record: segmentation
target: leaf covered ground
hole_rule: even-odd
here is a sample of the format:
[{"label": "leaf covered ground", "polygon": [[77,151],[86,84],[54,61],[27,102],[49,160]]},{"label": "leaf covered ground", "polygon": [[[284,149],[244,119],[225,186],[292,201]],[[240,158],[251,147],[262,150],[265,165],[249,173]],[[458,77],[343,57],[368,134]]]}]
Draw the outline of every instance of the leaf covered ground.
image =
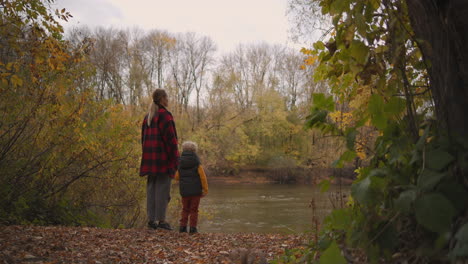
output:
[{"label": "leaf covered ground", "polygon": [[181,234],[175,231],[140,229],[106,229],[82,227],[0,226],[0,258],[3,263],[169,263],[243,263],[265,263],[283,253],[285,249],[297,247],[304,244],[305,238],[299,235],[261,234],[247,233],[228,234],[210,233],[200,233],[195,235]]}]

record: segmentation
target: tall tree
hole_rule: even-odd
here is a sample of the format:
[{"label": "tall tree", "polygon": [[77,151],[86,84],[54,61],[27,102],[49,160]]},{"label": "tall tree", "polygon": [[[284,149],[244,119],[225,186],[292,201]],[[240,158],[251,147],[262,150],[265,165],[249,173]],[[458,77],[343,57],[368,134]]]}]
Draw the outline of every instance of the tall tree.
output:
[{"label": "tall tree", "polygon": [[274,68],[273,55],[271,52],[271,47],[265,44],[249,45],[242,45],[242,44],[237,47],[235,51],[224,56],[221,61],[221,66],[225,69],[223,72],[228,75],[224,78],[231,80],[230,84],[233,86],[235,93],[236,101],[239,106],[244,109],[252,109],[256,96],[262,96],[262,93],[266,91],[270,75],[273,74],[273,66]]},{"label": "tall tree", "polygon": [[214,53],[216,49],[214,42],[210,38],[206,37],[199,37],[194,39],[190,38],[187,44],[190,69],[192,78],[194,83],[196,94],[196,123],[198,124],[201,118],[200,109],[200,97],[202,89],[208,76],[209,66],[214,63]]},{"label": "tall tree", "polygon": [[113,99],[120,103],[125,103],[124,90],[125,89],[124,82],[124,56],[128,42],[127,36],[124,31],[111,28],[106,29],[101,27],[96,29],[93,35],[95,42],[93,52],[90,57],[91,61],[96,67],[97,73],[95,77],[97,93],[98,99]]},{"label": "tall tree", "polygon": [[146,91],[149,95],[154,88],[158,88],[162,89],[165,88],[166,80],[168,72],[169,64],[169,55],[171,51],[174,47],[176,43],[176,39],[169,33],[165,31],[153,30],[152,29],[142,41],[144,42],[144,50],[146,54],[148,62],[150,66],[149,75],[150,80],[155,83]]},{"label": "tall tree", "polygon": [[180,107],[182,107],[187,112],[190,96],[195,86],[192,73],[192,69],[190,63],[190,46],[192,46],[195,39],[194,33],[187,33],[185,34],[180,34],[175,38],[177,39],[175,47],[172,51],[170,55],[171,73],[171,79],[175,86],[176,100]]},{"label": "tall tree", "polygon": [[465,137],[468,133],[468,56],[466,50],[468,43],[468,21],[465,16],[468,12],[468,2],[463,0],[426,1],[420,0],[407,0],[409,18],[415,34],[415,38],[427,64],[430,81],[430,88],[435,101],[438,120],[442,130],[448,130],[448,134],[452,137]]}]

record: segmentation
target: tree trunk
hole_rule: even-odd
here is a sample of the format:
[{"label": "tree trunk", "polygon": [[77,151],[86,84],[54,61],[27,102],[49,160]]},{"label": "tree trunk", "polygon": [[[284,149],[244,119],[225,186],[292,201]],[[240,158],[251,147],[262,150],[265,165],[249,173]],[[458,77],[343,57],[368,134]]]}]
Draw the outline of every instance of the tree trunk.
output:
[{"label": "tree trunk", "polygon": [[466,49],[468,45],[468,0],[407,0],[408,10],[412,27],[415,33],[415,38],[419,43],[424,59],[429,66],[428,70],[432,94],[435,102],[437,119],[441,130],[448,131],[448,135],[452,138],[459,137],[466,137],[468,133],[468,55]]}]

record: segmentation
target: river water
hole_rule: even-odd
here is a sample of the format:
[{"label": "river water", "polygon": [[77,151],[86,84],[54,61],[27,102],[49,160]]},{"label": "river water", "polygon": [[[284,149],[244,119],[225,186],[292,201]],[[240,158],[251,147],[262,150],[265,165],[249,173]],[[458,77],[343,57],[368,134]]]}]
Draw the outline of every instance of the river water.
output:
[{"label": "river water", "polygon": [[315,213],[318,219],[322,220],[331,211],[334,206],[338,206],[340,202],[339,194],[346,195],[349,191],[349,187],[344,187],[332,186],[328,192],[322,193],[318,186],[306,185],[244,184],[216,184],[209,186],[209,194],[201,200],[200,207],[199,223],[198,227],[201,232],[233,233],[238,232],[273,233],[289,233],[306,232],[312,230],[313,213],[310,204],[313,199],[315,206]]}]

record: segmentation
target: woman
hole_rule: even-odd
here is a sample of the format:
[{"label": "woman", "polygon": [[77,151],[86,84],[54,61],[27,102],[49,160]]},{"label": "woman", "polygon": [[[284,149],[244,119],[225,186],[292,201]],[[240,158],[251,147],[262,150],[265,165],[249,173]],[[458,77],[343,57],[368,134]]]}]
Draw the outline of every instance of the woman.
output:
[{"label": "woman", "polygon": [[172,114],[166,108],[168,105],[168,96],[164,89],[158,89],[154,91],[152,96],[153,100],[150,107],[149,113],[145,116],[142,127],[142,144],[143,152],[140,170],[140,176],[147,176],[147,201],[148,227],[155,229],[160,228],[168,230],[172,230],[171,226],[166,221],[166,211],[170,198],[170,193],[171,181],[174,176],[177,169],[179,156],[178,147],[177,134]]}]

